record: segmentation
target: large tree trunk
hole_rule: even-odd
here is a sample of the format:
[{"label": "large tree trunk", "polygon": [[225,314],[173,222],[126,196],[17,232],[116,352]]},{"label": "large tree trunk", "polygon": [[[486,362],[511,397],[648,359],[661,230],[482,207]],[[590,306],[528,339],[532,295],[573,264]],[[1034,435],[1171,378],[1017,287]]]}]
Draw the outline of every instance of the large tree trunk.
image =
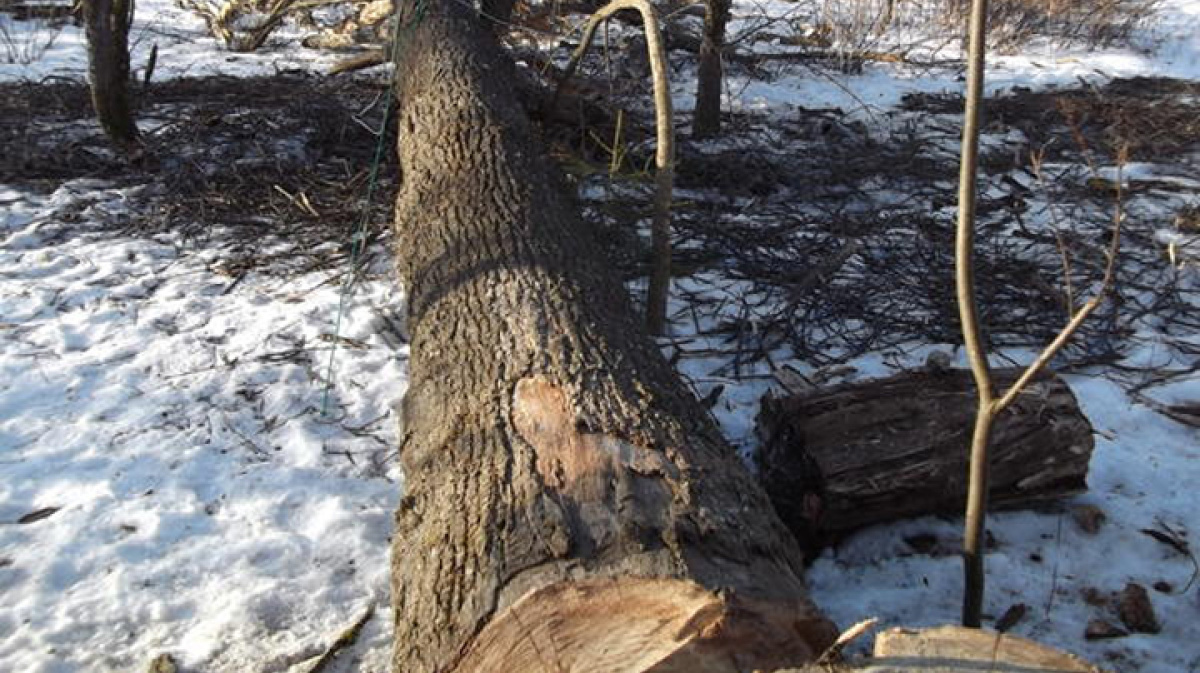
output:
[{"label": "large tree trunk", "polygon": [[89,58],[89,79],[93,106],[99,121],[110,139],[120,145],[128,145],[136,139],[138,134],[131,107],[128,82],[130,77],[129,68],[128,33],[133,17],[133,0],[84,0],[83,7]]},{"label": "large tree trunk", "polygon": [[396,255],[407,287],[412,350],[409,391],[403,405],[402,460],[407,480],[394,535],[392,570],[396,671],[766,671],[807,660],[830,643],[836,632],[806,598],[799,548],[716,428],[676,377],[631,311],[624,285],[603,260],[511,94],[515,70],[472,15],[453,0],[430,0],[424,13],[401,7],[405,29],[399,56],[399,152],[404,179],[396,210]]}]

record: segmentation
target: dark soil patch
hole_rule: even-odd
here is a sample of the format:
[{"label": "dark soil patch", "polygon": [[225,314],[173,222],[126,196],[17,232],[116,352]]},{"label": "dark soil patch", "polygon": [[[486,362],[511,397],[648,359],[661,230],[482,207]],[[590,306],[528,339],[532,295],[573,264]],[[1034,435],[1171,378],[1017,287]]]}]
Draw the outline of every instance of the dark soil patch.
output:
[{"label": "dark soil patch", "polygon": [[[387,129],[370,212],[364,215],[364,200],[372,163],[379,147],[385,97],[385,83],[374,77],[321,77],[304,74],[283,74],[271,77],[243,78],[217,77],[175,80],[153,85],[138,97],[138,115],[144,146],[133,158],[113,150],[92,118],[85,84],[77,81],[0,84],[0,180],[48,191],[67,180],[99,177],[119,184],[150,185],[148,200],[124,226],[127,232],[175,231],[199,241],[220,238],[232,257],[226,264],[234,269],[313,269],[344,263],[352,235],[365,216],[370,223],[367,243],[385,233],[397,180],[393,127]],[[300,253],[263,254],[267,240],[289,241]],[[340,247],[309,256],[304,253],[332,242]]]},{"label": "dark soil patch", "polygon": [[[716,143],[698,144],[679,138],[676,200],[673,223],[678,241],[676,276],[721,278],[738,283],[732,295],[716,280],[709,291],[688,290],[682,318],[701,336],[719,336],[734,355],[719,375],[738,375],[742,364],[769,359],[778,352],[819,366],[911,343],[957,343],[961,339],[954,289],[953,249],[958,129],[935,116],[962,111],[960,96],[911,96],[889,131],[869,130],[834,110],[813,110],[765,119],[743,114],[727,117],[729,131]],[[976,256],[980,308],[992,347],[1041,347],[1057,334],[1072,307],[1087,299],[1103,272],[1116,195],[1089,182],[1089,159],[1101,166],[1112,162],[1097,151],[1128,137],[1134,161],[1140,152],[1163,152],[1153,159],[1180,162],[1200,136],[1187,131],[1197,118],[1193,84],[1163,80],[1124,80],[1100,90],[1016,94],[989,101],[989,144],[982,165]],[[1154,242],[1155,208],[1178,210],[1171,191],[1158,188],[1127,221],[1117,293],[1078,333],[1056,366],[1119,360],[1138,321],[1193,324],[1186,308],[1197,299],[1195,289],[1162,260],[1162,248]],[[621,187],[586,211],[603,231],[614,231],[649,216],[650,184],[644,180],[639,188]],[[639,254],[623,257],[631,277],[646,275],[646,243],[635,236],[611,236]],[[1037,180],[1030,162],[1030,151],[1043,146],[1060,162],[1059,171]],[[1074,122],[1062,111],[1075,109]]]},{"label": "dark soil patch", "polygon": [[[1200,150],[1200,83],[1168,78],[1135,77],[1113,80],[1104,86],[1037,92],[1022,89],[985,101],[985,115],[990,128],[1017,128],[1028,136],[1031,146],[1046,149],[1049,159],[1076,157],[1083,153],[1093,154],[1096,161],[1111,162],[1123,146],[1128,148],[1130,161],[1164,161]],[[904,110],[961,115],[964,103],[961,94],[910,94],[904,98]]]}]

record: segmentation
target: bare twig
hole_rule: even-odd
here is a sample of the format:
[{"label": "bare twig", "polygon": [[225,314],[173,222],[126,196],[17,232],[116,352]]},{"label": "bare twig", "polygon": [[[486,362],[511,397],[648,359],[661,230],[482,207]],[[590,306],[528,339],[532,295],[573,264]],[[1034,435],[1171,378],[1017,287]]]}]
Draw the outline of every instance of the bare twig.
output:
[{"label": "bare twig", "polygon": [[330,68],[329,74],[333,75],[365,69],[386,63],[388,60],[388,54],[386,50],[382,49],[373,49],[338,62]]},{"label": "bare twig", "polygon": [[1105,272],[1101,285],[1094,296],[1079,309],[1054,339],[1027,368],[1021,376],[996,404],[995,413],[998,413],[1011,404],[1028,384],[1065,345],[1083,323],[1103,302],[1113,284],[1121,235],[1121,227],[1124,217],[1121,169],[1127,160],[1127,150],[1123,148],[1118,158],[1117,187],[1113,227],[1108,251]]}]

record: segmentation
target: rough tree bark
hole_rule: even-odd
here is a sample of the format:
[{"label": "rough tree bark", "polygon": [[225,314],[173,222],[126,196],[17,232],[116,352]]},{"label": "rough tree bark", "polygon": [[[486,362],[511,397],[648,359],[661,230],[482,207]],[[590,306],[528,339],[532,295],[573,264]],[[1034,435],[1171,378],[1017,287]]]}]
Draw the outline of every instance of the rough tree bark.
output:
[{"label": "rough tree bark", "polygon": [[134,119],[129,94],[129,66],[128,33],[133,17],[133,0],[84,0],[83,7],[89,58],[89,79],[93,106],[99,121],[110,139],[120,145],[127,145],[136,140],[138,133]]},{"label": "rough tree bark", "polygon": [[806,597],[799,549],[758,487],[633,316],[623,284],[602,259],[555,172],[533,139],[534,133],[511,94],[515,70],[472,13],[453,0],[429,0],[424,11],[401,6],[401,20],[411,23],[398,48],[399,153],[404,179],[396,209],[397,259],[407,286],[412,351],[409,392],[404,400],[401,457],[407,479],[393,538],[392,578],[396,671],[765,671],[809,660],[837,635]]},{"label": "rough tree bark", "polygon": [[706,0],[705,6],[704,34],[701,44],[698,61],[697,90],[692,131],[693,137],[702,138],[715,136],[720,132],[721,120],[721,96],[723,81],[722,52],[724,48],[726,28],[730,14],[731,0]]}]

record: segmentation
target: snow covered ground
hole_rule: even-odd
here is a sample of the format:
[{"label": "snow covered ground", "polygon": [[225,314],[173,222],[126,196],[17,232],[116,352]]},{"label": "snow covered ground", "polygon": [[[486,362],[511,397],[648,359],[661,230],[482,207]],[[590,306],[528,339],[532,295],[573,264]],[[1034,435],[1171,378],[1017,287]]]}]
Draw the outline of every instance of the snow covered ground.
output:
[{"label": "snow covered ground", "polygon": [[[397,472],[389,404],[404,392],[406,346],[384,331],[400,294],[385,273],[357,289],[345,310],[332,393],[326,409],[323,382],[341,289],[321,275],[284,282],[222,274],[215,251],[181,242],[177,236],[115,237],[104,228],[125,214],[136,190],[108,188],[102,181],[71,181],[46,197],[4,190],[0,284],[0,518],[0,669],[8,671],[129,671],[143,668],[151,656],[164,651],[204,670],[285,670],[290,657],[306,656],[371,603],[386,605],[386,560],[392,513],[402,482]],[[380,667],[387,636],[380,636],[372,665]],[[386,611],[379,612],[373,633],[386,634]]]},{"label": "snow covered ground", "polygon": [[[1141,49],[1119,48],[1088,50],[1080,47],[1053,45],[1032,46],[1017,54],[991,55],[986,88],[989,96],[1019,86],[1037,88],[1075,86],[1082,80],[1097,82],[1116,77],[1155,76],[1194,79],[1200,77],[1200,6],[1193,0],[1164,0],[1157,23],[1139,41]],[[832,75],[809,68],[793,68],[772,79],[735,77],[727,84],[728,103],[733,109],[786,110],[790,105],[817,108],[839,108],[864,114],[885,110],[899,104],[905,94],[961,90],[957,80],[962,71],[959,63],[944,67],[886,63],[865,63],[861,73],[851,77]],[[802,4],[782,0],[736,2],[730,30],[733,37],[756,30],[769,33],[783,31],[779,24],[762,20],[764,16],[781,20],[795,17]],[[923,54],[931,61],[958,57],[956,45],[943,41],[932,42],[940,51]],[[676,109],[691,109],[693,87],[684,87],[676,98]],[[778,52],[788,50],[779,44],[755,43],[756,50]],[[920,60],[920,49],[914,57]]]},{"label": "snow covered ground", "polygon": [[[299,33],[286,23],[260,50],[250,53],[233,53],[224,50],[220,41],[210,35],[202,18],[168,0],[148,0],[137,5],[134,25],[130,31],[130,63],[135,76],[141,76],[148,63],[152,47],[158,47],[153,79],[223,75],[242,76],[268,74],[293,69],[325,70],[338,59],[329,52],[300,48],[294,44]],[[9,22],[15,41],[22,44],[15,52],[37,54],[34,60],[22,58],[7,63],[0,49],[0,79],[38,79],[55,76],[76,77],[87,71],[86,41],[82,31],[72,26],[56,29],[43,24],[31,31],[28,26],[0,14],[0,21]]]},{"label": "snow covered ground", "polygon": [[[0,671],[141,671],[156,654],[170,653],[189,671],[295,671],[374,604],[378,609],[339,670],[384,671],[390,645],[387,576],[391,514],[402,490],[391,407],[405,393],[407,348],[397,317],[403,314],[403,294],[382,263],[349,294],[336,331],[343,288],[328,271],[287,278],[226,268],[221,250],[179,235],[114,234],[151,189],[96,179],[66,181],[49,191],[0,184]],[[1068,378],[1098,433],[1088,493],[1068,505],[1097,504],[1108,517],[1096,535],[1081,531],[1068,510],[994,514],[987,611],[994,618],[1019,602],[1029,609],[1014,631],[1083,654],[1110,668],[1158,673],[1200,670],[1200,594],[1193,560],[1141,529],[1186,538],[1200,529],[1200,497],[1195,489],[1199,433],[1136,402],[1117,383],[1097,375]],[[841,625],[876,616],[887,626],[950,623],[958,619],[961,570],[956,551],[961,522],[927,518],[864,531],[820,557],[809,575],[816,601]],[[1200,1],[1165,0],[1160,20],[1144,39],[1146,50],[1035,50],[994,60],[990,89],[1056,86],[1114,76],[1155,75],[1200,79]],[[908,92],[959,91],[958,69],[920,70],[897,64],[869,64],[861,75],[794,73],[772,80],[731,81],[729,107],[780,115],[797,106],[890,109]],[[199,20],[164,0],[146,0],[138,5],[133,63],[144,64],[151,43],[159,43],[157,78],[219,74],[242,76],[296,67],[323,69],[331,58],[286,45],[243,56],[220,51]],[[1104,641],[1084,641],[1083,628],[1091,618],[1114,620],[1111,595],[1133,581],[1149,588],[1163,632]],[[79,33],[69,27],[36,62],[0,64],[0,80],[82,75],[85,64]],[[745,447],[765,382],[730,382],[716,411],[731,439]],[[1200,383],[1194,375],[1156,393],[1162,403],[1200,402]],[[1167,369],[1194,366],[1195,362],[1168,362],[1148,331],[1138,357]],[[737,3],[739,21],[791,10],[791,3]],[[851,363],[863,378],[888,373],[888,358],[876,356]],[[680,108],[690,107],[691,81],[674,83]],[[338,344],[328,402],[324,390],[332,344]],[[692,361],[700,394],[716,384]],[[1195,163],[1181,167],[1196,205]],[[913,537],[936,538],[934,549],[914,550]],[[916,350],[901,365],[920,364],[924,351]],[[1195,283],[1196,265],[1180,269]]]}]

